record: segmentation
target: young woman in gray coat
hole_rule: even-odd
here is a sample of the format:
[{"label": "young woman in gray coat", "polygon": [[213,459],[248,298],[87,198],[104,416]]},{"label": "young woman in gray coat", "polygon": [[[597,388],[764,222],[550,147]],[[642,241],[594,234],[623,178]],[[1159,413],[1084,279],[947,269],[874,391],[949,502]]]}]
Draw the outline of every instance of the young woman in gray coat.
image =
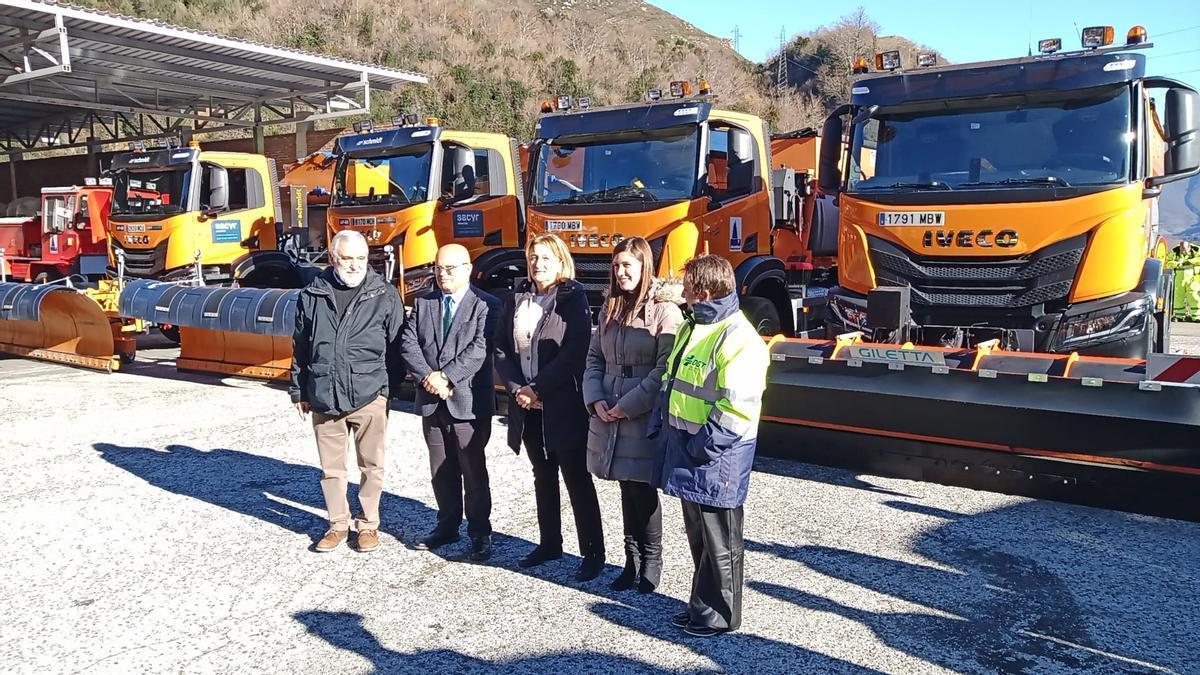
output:
[{"label": "young woman in gray coat", "polygon": [[657,490],[651,483],[658,444],[646,434],[648,418],[659,391],[677,326],[681,320],[679,285],[654,281],[653,256],[646,239],[634,237],[622,240],[614,249],[608,296],[589,350],[583,382],[583,399],[590,413],[587,460],[589,472],[600,478],[618,480],[621,492],[626,560],[623,572],[610,584],[615,591],[635,587],[645,594],[653,591],[659,583],[662,568],[661,511]]}]

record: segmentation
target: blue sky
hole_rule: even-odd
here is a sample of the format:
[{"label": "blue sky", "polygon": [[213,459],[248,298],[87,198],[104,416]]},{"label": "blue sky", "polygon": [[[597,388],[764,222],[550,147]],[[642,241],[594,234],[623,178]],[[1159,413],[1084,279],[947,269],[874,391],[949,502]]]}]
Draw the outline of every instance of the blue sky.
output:
[{"label": "blue sky", "polygon": [[[1114,25],[1118,43],[1132,25],[1144,25],[1155,47],[1148,51],[1148,74],[1173,77],[1200,87],[1200,0],[1161,0],[1147,3],[1109,0],[1014,0],[982,4],[928,0],[924,2],[885,2],[866,0],[860,4],[881,27],[881,35],[901,35],[935,49],[953,63],[1025,56],[1029,40],[1054,37],[1062,37],[1065,50],[1079,48],[1079,29],[1092,25]],[[679,16],[707,32],[722,37],[732,37],[735,25],[741,30],[740,52],[750,60],[761,61],[778,48],[781,27],[789,37],[833,22],[858,7],[852,3],[781,3],[775,0],[647,0],[654,5]]]}]

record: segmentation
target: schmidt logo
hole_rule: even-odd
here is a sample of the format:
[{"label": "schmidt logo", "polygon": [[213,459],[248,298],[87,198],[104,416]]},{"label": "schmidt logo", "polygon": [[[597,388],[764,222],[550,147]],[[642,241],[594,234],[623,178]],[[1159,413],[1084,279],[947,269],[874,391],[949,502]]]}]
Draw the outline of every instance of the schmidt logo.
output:
[{"label": "schmidt logo", "polygon": [[379,144],[383,143],[383,137],[382,136],[361,140],[356,142],[355,145],[358,146],[363,146]]}]

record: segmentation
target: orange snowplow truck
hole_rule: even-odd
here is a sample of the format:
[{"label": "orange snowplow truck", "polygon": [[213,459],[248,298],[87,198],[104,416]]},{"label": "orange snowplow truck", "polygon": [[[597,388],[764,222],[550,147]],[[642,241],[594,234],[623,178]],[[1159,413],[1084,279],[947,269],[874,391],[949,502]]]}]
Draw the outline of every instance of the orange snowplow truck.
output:
[{"label": "orange snowplow truck", "polygon": [[898,51],[878,55],[875,67],[884,71],[855,81],[851,103],[827,118],[823,137],[851,137],[844,175],[835,168],[841,156],[833,145],[822,148],[822,189],[840,194],[839,285],[830,292],[828,319],[831,334],[863,331],[876,341],[970,348],[996,339],[1001,349],[1136,358],[1168,350],[1172,284],[1158,230],[1156,201],[1163,184],[1195,175],[1200,165],[1200,100],[1196,91],[1180,81],[1146,75],[1146,30],[1135,26],[1124,45],[1112,46],[1113,28],[1084,28],[1081,51],[1060,53],[1061,40],[1042,40],[1039,55],[1008,60],[902,70]]},{"label": "orange snowplow truck", "polygon": [[559,97],[555,107],[544,105],[531,148],[527,219],[530,234],[555,233],[567,242],[593,308],[598,307],[608,280],[613,247],[626,237],[642,236],[650,242],[659,276],[678,276],[686,260],[706,251],[728,258],[735,270],[743,308],[762,334],[802,334],[810,330],[813,296],[821,300],[821,279],[832,279],[832,269],[814,269],[813,257],[832,258],[837,222],[803,219],[810,184],[789,167],[777,168],[771,157],[771,137],[764,121],[754,116],[716,108],[703,82],[698,97],[691,97],[689,83],[674,82],[669,99],[652,90],[648,102],[600,108],[572,107],[569,97]]},{"label": "orange snowplow truck", "polygon": [[519,273],[510,262],[512,251],[520,249],[524,218],[516,142],[503,134],[443,130],[432,117],[426,124],[416,124],[414,120],[398,120],[395,127],[376,130],[359,122],[355,133],[337,138],[337,159],[331,200],[327,215],[329,239],[340,230],[359,230],[369,242],[371,265],[399,287],[406,302],[434,287],[433,267],[438,247],[452,241],[466,246],[474,263],[474,279],[487,290],[508,287]]}]

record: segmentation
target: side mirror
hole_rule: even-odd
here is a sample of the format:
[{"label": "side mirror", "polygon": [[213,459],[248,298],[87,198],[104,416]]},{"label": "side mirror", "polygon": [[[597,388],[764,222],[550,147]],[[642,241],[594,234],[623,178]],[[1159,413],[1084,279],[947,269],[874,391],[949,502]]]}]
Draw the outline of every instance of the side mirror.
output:
[{"label": "side mirror", "polygon": [[208,169],[208,192],[205,199],[204,211],[209,212],[219,212],[227,209],[229,196],[228,183],[228,174],[225,168],[211,165]]},{"label": "side mirror", "polygon": [[1188,88],[1174,87],[1167,90],[1165,98],[1166,118],[1164,126],[1166,133],[1166,146],[1164,156],[1164,175],[1147,179],[1146,186],[1150,189],[1200,173],[1200,93]]},{"label": "side mirror", "polygon": [[836,194],[841,190],[842,176],[839,165],[842,155],[842,140],[844,132],[843,117],[850,111],[850,106],[844,105],[838,108],[826,118],[822,128],[819,164],[819,175],[818,184],[821,190],[828,194]]}]

